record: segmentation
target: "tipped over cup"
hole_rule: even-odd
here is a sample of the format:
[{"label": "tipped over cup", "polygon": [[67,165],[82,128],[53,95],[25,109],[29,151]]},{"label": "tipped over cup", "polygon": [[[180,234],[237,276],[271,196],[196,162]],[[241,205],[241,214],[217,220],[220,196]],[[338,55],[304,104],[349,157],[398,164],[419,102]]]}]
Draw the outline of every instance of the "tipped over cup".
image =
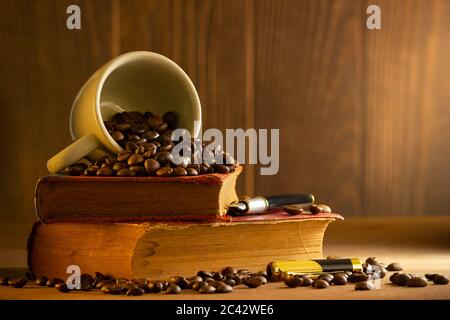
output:
[{"label": "tipped over cup", "polygon": [[193,137],[197,137],[200,131],[201,115],[201,106],[197,92],[192,82],[184,71],[173,61],[157,53],[141,51],[127,53],[117,57],[107,63],[94,73],[81,89],[75,99],[71,110],[69,123],[71,136],[74,142],[47,161],[47,168],[50,173],[56,173],[87,156],[94,159],[105,152],[116,154],[124,149],[112,138],[103,122],[110,119],[116,113],[126,111],[139,111],[143,113],[149,111],[157,115],[162,115],[169,110],[178,114],[180,119],[179,126],[188,130]]}]

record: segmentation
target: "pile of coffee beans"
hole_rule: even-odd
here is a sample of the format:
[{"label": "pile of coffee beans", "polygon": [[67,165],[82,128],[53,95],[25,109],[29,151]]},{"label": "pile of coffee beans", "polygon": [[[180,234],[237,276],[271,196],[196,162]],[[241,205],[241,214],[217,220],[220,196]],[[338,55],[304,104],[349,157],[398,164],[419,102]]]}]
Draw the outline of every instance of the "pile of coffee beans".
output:
[{"label": "pile of coffee beans", "polygon": [[[333,286],[345,285],[353,282],[355,290],[371,290],[375,289],[375,285],[372,280],[384,279],[389,271],[399,271],[403,269],[399,263],[392,263],[385,267],[383,263],[379,263],[375,257],[369,257],[364,262],[362,271],[350,272],[350,271],[334,273],[325,273],[318,275],[307,275],[297,274],[287,275],[284,279],[285,285],[290,288],[301,287],[310,287],[320,289],[324,289]],[[417,287],[427,287],[429,280],[435,284],[448,284],[450,280],[446,276],[438,274],[425,274],[425,277],[420,277],[410,274],[396,272],[389,277],[392,283],[400,286]],[[337,257],[327,257],[333,259]]]},{"label": "pile of coffee beans", "polygon": [[[203,270],[198,271],[196,275],[189,277],[179,276],[173,276],[165,280],[157,280],[116,278],[97,272],[93,276],[88,274],[82,274],[80,278],[80,291],[98,290],[102,293],[116,295],[138,296],[161,293],[172,294],[179,294],[187,290],[195,291],[201,294],[216,294],[232,292],[236,286],[245,286],[249,288],[257,288],[268,283],[269,279],[266,271],[252,272],[245,269],[238,270],[228,265],[220,271],[211,272]],[[374,280],[382,279],[386,277],[388,270],[373,257],[368,257],[363,265],[363,271],[351,272],[324,273],[315,275],[297,274],[287,275],[283,277],[284,284],[289,288],[306,287],[317,289],[324,289],[334,286],[341,286],[353,283],[355,290],[375,290]],[[430,281],[437,285],[445,285],[449,283],[449,279],[446,275],[426,273],[423,278],[412,274],[395,272],[389,278],[392,283],[399,286],[416,287],[426,287]],[[72,291],[62,279],[56,278],[52,279],[42,276],[35,278],[28,274],[28,277],[11,278],[0,276],[0,285],[22,288],[32,280],[38,286],[53,287],[60,292],[67,293]],[[400,265],[396,263],[396,269],[402,269]]]},{"label": "pile of coffee beans", "polygon": [[[232,292],[234,287],[241,285],[251,288],[255,288],[268,283],[267,271],[262,271],[254,273],[244,269],[237,270],[229,266],[220,271],[215,271],[211,272],[202,270],[192,277],[177,276],[173,276],[166,280],[129,279],[119,278],[114,278],[96,271],[94,276],[87,274],[82,274],[80,278],[80,291],[100,290],[102,293],[116,295],[139,296],[146,294],[154,294],[158,293],[177,294],[182,293],[183,290],[193,290],[201,294],[210,294],[214,293],[219,294]],[[61,292],[68,293],[72,291],[63,280],[58,278],[50,279],[44,276],[31,279],[23,277],[11,279],[4,277],[0,277],[0,285],[8,285],[18,288],[25,286],[29,281],[33,280],[36,285],[52,287]]]},{"label": "pile of coffee beans", "polygon": [[171,141],[173,130],[178,128],[178,115],[173,112],[167,112],[161,117],[148,112],[143,113],[133,111],[116,113],[110,121],[104,121],[104,125],[112,137],[124,150],[114,156],[106,156],[93,163],[85,159],[64,169],[62,173],[74,176],[84,175],[89,176],[157,176],[161,177],[176,176],[194,176],[211,173],[220,173],[225,174],[234,171],[238,164],[230,155],[222,150],[216,150],[216,155],[211,151],[204,151],[205,145],[191,139],[184,151],[189,154],[183,154],[175,159],[172,154],[172,148],[183,140],[183,136],[179,141]]}]

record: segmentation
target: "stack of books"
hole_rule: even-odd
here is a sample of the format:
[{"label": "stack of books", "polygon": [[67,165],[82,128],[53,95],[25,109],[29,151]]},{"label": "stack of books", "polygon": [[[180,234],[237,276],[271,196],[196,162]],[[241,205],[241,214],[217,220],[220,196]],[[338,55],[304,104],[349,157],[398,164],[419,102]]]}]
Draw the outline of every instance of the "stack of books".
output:
[{"label": "stack of books", "polygon": [[34,224],[28,243],[28,263],[33,275],[55,278],[67,278],[66,268],[71,265],[78,265],[83,273],[93,274],[97,272],[130,279],[135,278],[162,279],[175,275],[193,275],[199,270],[220,270],[227,265],[257,271],[264,269],[268,262],[277,260],[321,258],[324,232],[330,222],[342,218],[336,214],[301,215],[291,216],[283,212],[249,216],[231,217],[226,214],[228,205],[238,199],[235,186],[243,167],[238,167],[234,172],[227,174],[216,173],[197,176],[173,177],[98,177],[53,175],[42,178],[37,184],[35,202],[39,221]]}]

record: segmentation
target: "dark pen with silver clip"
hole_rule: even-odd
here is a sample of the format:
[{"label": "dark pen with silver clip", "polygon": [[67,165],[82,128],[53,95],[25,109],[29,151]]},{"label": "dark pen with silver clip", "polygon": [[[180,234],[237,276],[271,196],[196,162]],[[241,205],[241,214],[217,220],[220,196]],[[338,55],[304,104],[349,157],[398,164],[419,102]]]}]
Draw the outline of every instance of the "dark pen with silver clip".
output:
[{"label": "dark pen with silver clip", "polygon": [[235,202],[231,203],[228,208],[228,214],[232,216],[237,216],[257,214],[264,214],[273,209],[281,208],[286,205],[293,205],[302,204],[306,205],[314,203],[314,196],[311,194],[289,194],[285,195],[277,195],[262,197],[264,196],[258,196],[248,199],[242,200]]}]

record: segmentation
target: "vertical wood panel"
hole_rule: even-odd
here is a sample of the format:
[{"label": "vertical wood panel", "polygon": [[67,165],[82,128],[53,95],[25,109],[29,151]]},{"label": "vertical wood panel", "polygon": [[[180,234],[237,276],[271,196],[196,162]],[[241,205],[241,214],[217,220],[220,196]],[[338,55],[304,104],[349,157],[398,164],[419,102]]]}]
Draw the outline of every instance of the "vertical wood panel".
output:
[{"label": "vertical wood panel", "polygon": [[311,192],[316,195],[319,202],[329,203],[337,211],[346,214],[361,214],[362,150],[362,93],[363,33],[361,21],[361,12],[365,11],[360,1],[299,1],[289,0],[279,1],[263,0],[256,2],[256,125],[261,128],[280,128],[280,170],[277,176],[260,176],[256,172],[256,191],[261,194]]},{"label": "vertical wood panel", "polygon": [[[246,54],[247,47],[246,28],[246,23],[248,15],[246,2],[238,0],[200,0],[190,1],[174,0],[170,1],[156,0],[144,0],[140,1],[122,1],[121,38],[121,52],[136,50],[148,50],[160,53],[170,58],[182,67],[193,81],[201,99],[203,116],[204,130],[208,128],[218,128],[223,131],[227,128],[237,128],[246,126],[248,118],[254,115],[245,112],[247,107],[246,90],[247,71],[246,66],[248,58]],[[250,180],[245,176],[250,173],[246,169],[239,182],[238,188],[241,193],[246,193],[245,181]]]},{"label": "vertical wood panel", "polygon": [[450,113],[448,87],[448,78],[450,73],[449,50],[449,36],[450,28],[447,21],[449,10],[449,3],[444,1],[408,1],[375,1],[382,9],[382,30],[366,31],[365,153],[364,198],[367,214],[423,214],[448,213],[450,202],[448,195],[450,187],[450,170],[448,164],[450,160]]},{"label": "vertical wood panel", "polygon": [[[1,130],[3,155],[0,159],[0,169],[2,188],[0,195],[1,210],[0,217],[1,233],[0,246],[24,247],[27,233],[36,217],[34,211],[34,186],[39,177],[48,174],[46,167],[46,160],[70,142],[68,122],[71,105],[76,94],[84,82],[97,68],[111,57],[111,30],[110,1],[97,1],[54,0],[50,1],[7,0],[0,2],[0,37],[3,45],[0,54],[0,100],[2,111],[2,123]],[[82,17],[82,30],[70,31],[66,28],[66,8],[71,4],[77,4],[81,7]]]}]

